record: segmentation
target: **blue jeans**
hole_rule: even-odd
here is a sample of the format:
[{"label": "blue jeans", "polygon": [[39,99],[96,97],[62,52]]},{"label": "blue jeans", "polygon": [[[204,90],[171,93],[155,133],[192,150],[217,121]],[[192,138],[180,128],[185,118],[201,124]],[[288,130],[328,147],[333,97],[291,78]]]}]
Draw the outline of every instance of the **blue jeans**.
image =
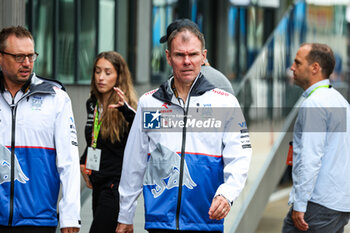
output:
[{"label": "blue jeans", "polygon": [[285,219],[283,224],[282,233],[344,233],[344,227],[349,221],[350,216],[350,212],[341,212],[330,209],[318,204],[312,202],[308,202],[307,209],[304,218],[308,224],[310,228],[306,231],[300,231],[295,227],[291,217],[292,213],[293,207],[291,207]]}]

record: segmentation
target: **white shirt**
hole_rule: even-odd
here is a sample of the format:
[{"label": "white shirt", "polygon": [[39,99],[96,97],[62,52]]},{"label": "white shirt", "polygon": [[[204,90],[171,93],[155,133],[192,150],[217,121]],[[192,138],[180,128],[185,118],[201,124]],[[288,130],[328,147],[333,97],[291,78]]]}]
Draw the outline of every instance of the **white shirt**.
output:
[{"label": "white shirt", "polygon": [[334,210],[346,212],[350,212],[350,109],[349,104],[340,93],[333,88],[329,88],[329,79],[318,82],[311,86],[302,95],[306,98],[302,104],[298,114],[294,129],[293,144],[293,188],[290,195],[289,204],[293,204],[293,210],[301,212],[306,212],[307,202],[310,201]]}]

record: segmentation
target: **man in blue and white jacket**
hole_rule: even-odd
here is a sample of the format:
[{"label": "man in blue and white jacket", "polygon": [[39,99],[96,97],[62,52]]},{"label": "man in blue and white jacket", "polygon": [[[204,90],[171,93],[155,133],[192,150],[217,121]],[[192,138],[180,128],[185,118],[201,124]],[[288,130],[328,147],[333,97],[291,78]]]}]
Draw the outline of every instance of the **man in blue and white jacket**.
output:
[{"label": "man in blue and white jacket", "polygon": [[[119,233],[133,232],[133,221],[136,205],[136,201],[142,190],[145,202],[145,227],[150,233],[171,232],[223,232],[223,219],[228,213],[232,204],[239,195],[245,184],[251,156],[251,147],[247,128],[237,99],[231,94],[216,88],[200,73],[201,65],[205,61],[206,53],[203,35],[192,21],[186,19],[176,21],[169,25],[166,36],[160,40],[168,42],[167,59],[173,70],[173,76],[158,89],[143,95],[140,99],[136,115],[129,135],[124,157],[121,181],[119,186],[120,198],[120,208],[117,231]],[[205,116],[206,122],[195,122],[194,116]],[[197,129],[206,126],[211,129],[201,130]],[[181,120],[175,121],[174,116]],[[215,119],[217,115],[221,120]],[[164,121],[165,116],[169,117]]]},{"label": "man in blue and white jacket", "polygon": [[0,232],[29,233],[54,233],[58,224],[57,213],[57,206],[60,187],[62,183],[62,198],[59,204],[59,220],[62,233],[78,232],[80,228],[80,178],[79,157],[74,119],[70,100],[62,85],[36,76],[33,72],[33,65],[38,55],[34,49],[34,42],[32,36],[28,30],[19,26],[2,29],[0,33],[0,170]]}]

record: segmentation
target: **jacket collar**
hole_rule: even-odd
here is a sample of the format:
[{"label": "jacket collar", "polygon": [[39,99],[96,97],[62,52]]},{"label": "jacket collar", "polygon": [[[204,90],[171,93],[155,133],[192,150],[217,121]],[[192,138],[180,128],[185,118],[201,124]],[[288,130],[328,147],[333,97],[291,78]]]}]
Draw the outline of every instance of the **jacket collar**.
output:
[{"label": "jacket collar", "polygon": [[33,74],[34,73],[32,73],[29,78],[23,86],[22,85],[21,91],[24,93],[26,93],[29,89],[31,85]]},{"label": "jacket collar", "polygon": [[[189,96],[199,96],[205,93],[206,92],[211,90],[215,88],[215,86],[210,83],[204,76],[201,72],[199,74],[193,83],[191,88],[190,91]],[[174,94],[174,93],[171,87],[171,83],[172,83],[174,78],[173,75],[170,79],[163,83],[160,87],[153,95],[154,98],[170,103]]]},{"label": "jacket collar", "polygon": [[[54,80],[49,80],[39,77],[34,73],[33,72],[27,82],[22,86],[21,91],[26,94],[29,89],[30,93],[41,92],[46,93],[55,94],[55,92],[53,88],[55,86],[61,89],[65,90],[62,84]],[[0,93],[2,93],[5,91],[4,78],[3,73],[4,72],[0,71]]]},{"label": "jacket collar", "polygon": [[31,93],[43,93],[54,94],[56,93],[54,89],[54,87],[65,90],[63,88],[63,86],[59,85],[61,83],[58,83],[54,80],[50,80],[42,78],[37,76],[33,73],[33,76],[32,76],[29,89]]}]

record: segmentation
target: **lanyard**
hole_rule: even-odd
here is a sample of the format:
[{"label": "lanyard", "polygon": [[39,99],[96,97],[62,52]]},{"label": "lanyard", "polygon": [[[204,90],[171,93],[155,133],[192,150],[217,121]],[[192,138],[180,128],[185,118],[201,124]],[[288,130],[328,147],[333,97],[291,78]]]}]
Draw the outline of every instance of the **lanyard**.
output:
[{"label": "lanyard", "polygon": [[99,120],[98,103],[98,100],[97,102],[94,110],[94,126],[92,136],[92,148],[94,148],[95,149],[97,145],[97,141],[100,130],[101,122]]},{"label": "lanyard", "polygon": [[332,86],[328,85],[322,85],[320,86],[319,86],[315,88],[309,93],[307,97],[308,97],[315,91],[320,88],[329,88]]}]

